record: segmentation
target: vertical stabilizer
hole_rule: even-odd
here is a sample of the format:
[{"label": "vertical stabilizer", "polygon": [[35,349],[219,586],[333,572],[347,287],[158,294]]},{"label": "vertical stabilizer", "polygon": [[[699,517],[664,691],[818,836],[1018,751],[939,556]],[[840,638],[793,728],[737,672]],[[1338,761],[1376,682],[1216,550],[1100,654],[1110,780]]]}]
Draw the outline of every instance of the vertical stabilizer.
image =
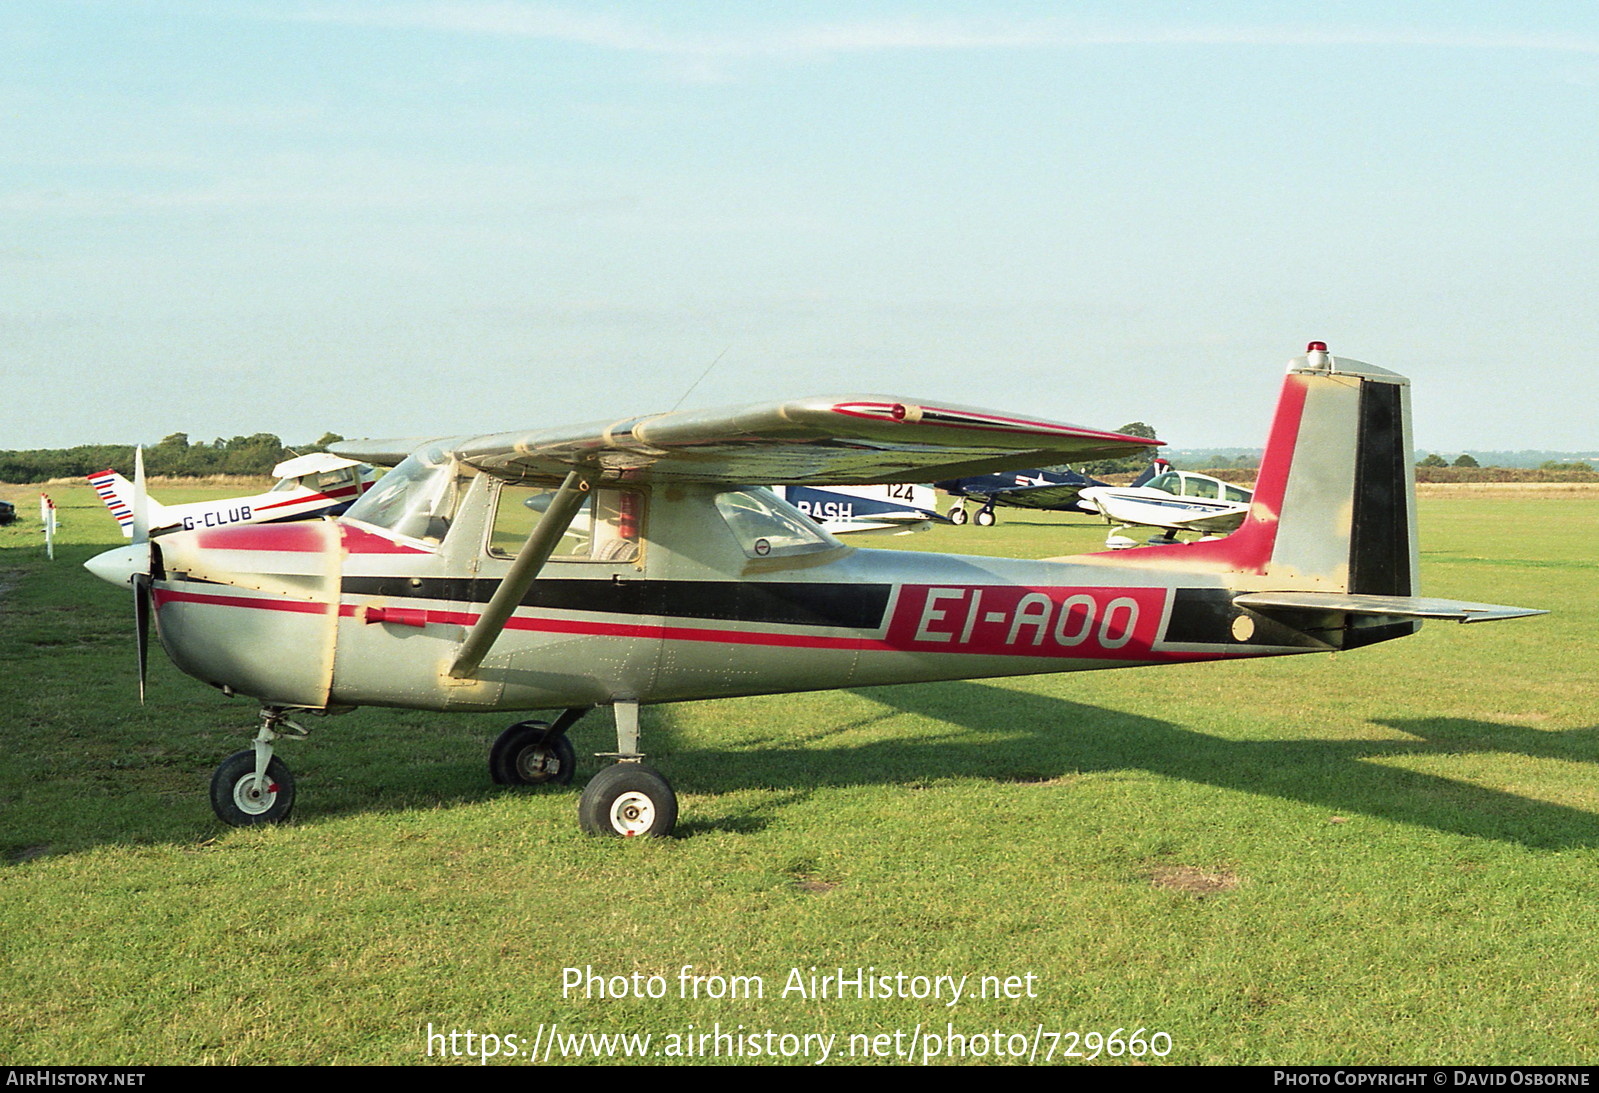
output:
[{"label": "vertical stabilizer", "polygon": [[[132,538],[134,516],[134,485],[112,468],[87,476],[87,479],[101,500],[116,520],[124,536]],[[165,508],[148,496],[145,502],[149,510],[149,519],[153,527],[161,527],[167,522],[164,518]]]},{"label": "vertical stabilizer", "polygon": [[1130,551],[1132,564],[1157,564],[1237,574],[1237,588],[1317,591],[1390,596],[1416,596],[1417,551],[1408,379],[1386,370],[1328,353],[1324,344],[1312,342],[1306,355],[1292,361],[1283,385],[1248,517],[1236,532],[1220,540]]},{"label": "vertical stabilizer", "polygon": [[1262,573],[1276,586],[1378,595],[1415,596],[1417,559],[1408,382],[1404,377],[1357,361],[1332,357],[1320,343],[1312,343],[1311,351],[1291,364],[1278,414],[1290,418],[1272,438],[1278,445],[1263,458],[1261,480],[1265,486],[1270,468],[1276,493],[1275,535]]}]

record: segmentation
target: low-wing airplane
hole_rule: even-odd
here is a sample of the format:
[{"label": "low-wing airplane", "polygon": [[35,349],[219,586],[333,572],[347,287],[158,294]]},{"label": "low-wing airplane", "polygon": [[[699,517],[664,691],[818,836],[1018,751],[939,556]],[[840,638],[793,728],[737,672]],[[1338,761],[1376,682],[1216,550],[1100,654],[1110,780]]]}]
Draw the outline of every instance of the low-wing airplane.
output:
[{"label": "low-wing airplane", "polygon": [[813,519],[833,535],[876,533],[904,534],[928,529],[935,523],[951,522],[938,513],[936,494],[932,486],[907,484],[815,487],[792,485],[777,485],[772,488],[778,496]]},{"label": "low-wing airplane", "polygon": [[1151,542],[1175,543],[1175,532],[1193,531],[1208,535],[1224,535],[1240,527],[1250,510],[1252,491],[1204,474],[1167,469],[1143,482],[1123,487],[1104,485],[1083,489],[1080,499],[1110,522],[1122,525],[1111,532],[1106,545],[1120,550],[1137,544],[1119,534],[1133,525],[1164,529],[1166,535]]},{"label": "low-wing airplane", "polygon": [[[146,496],[150,524],[148,534],[161,535],[176,530],[222,527],[231,525],[299,520],[343,513],[376,478],[373,468],[353,460],[322,451],[281,461],[271,472],[278,481],[269,492],[257,495],[165,506]],[[89,481],[126,536],[133,536],[134,486],[113,469],[87,476]]]},{"label": "low-wing airplane", "polygon": [[[1083,490],[1109,484],[1068,468],[1064,470],[1030,469],[967,477],[937,482],[934,486],[960,499],[948,512],[949,521],[961,526],[970,520],[978,526],[991,526],[997,522],[996,505],[1044,511],[1076,512],[1092,516],[1099,515],[1099,509],[1081,499]],[[1166,460],[1157,458],[1131,485],[1141,487],[1170,466]],[[975,513],[968,514],[966,500],[981,502]]]},{"label": "low-wing airplane", "polygon": [[224,822],[244,826],[287,819],[296,788],[273,743],[306,730],[289,716],[369,705],[455,711],[563,710],[554,720],[520,720],[499,736],[488,757],[495,782],[567,784],[576,760],[566,731],[595,705],[613,710],[617,761],[592,777],[578,801],[581,828],[597,835],[667,835],[679,808],[669,781],[641,761],[639,706],[692,699],[1347,650],[1414,633],[1424,617],[1478,622],[1541,612],[1419,597],[1407,380],[1313,345],[1285,378],[1250,516],[1225,539],[1039,561],[850,548],[760,486],[925,481],[1146,451],[1146,439],[931,402],[881,397],[819,398],[717,411],[688,411],[579,426],[411,444],[341,442],[346,457],[380,464],[404,460],[342,517],[312,522],[200,529],[150,539],[141,488],[135,494],[133,542],[86,563],[100,577],[133,590],[142,690],[148,618],[176,666],[198,679],[262,704],[254,745],[225,759],[212,777],[211,804]]}]

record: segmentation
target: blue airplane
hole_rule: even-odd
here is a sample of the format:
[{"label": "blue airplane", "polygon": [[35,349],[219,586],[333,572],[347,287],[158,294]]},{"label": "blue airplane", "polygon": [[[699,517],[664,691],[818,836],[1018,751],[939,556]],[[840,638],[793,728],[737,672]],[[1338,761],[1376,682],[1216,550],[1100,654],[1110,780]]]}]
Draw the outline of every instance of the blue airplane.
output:
[{"label": "blue airplane", "polygon": [[[994,510],[996,505],[1049,511],[1075,512],[1099,517],[1100,509],[1080,500],[1082,489],[1110,485],[1080,472],[1034,469],[969,477],[935,483],[936,487],[960,499],[947,513],[951,522],[960,526],[970,520],[979,526],[992,526],[997,520]],[[1131,485],[1142,486],[1170,467],[1168,461],[1158,458]],[[981,505],[973,515],[967,512],[967,500],[978,501]]]},{"label": "blue airplane", "polygon": [[775,492],[833,534],[877,532],[899,534],[928,529],[933,523],[949,522],[936,511],[937,499],[933,487],[907,484],[819,487],[795,485],[780,485],[773,487]]}]

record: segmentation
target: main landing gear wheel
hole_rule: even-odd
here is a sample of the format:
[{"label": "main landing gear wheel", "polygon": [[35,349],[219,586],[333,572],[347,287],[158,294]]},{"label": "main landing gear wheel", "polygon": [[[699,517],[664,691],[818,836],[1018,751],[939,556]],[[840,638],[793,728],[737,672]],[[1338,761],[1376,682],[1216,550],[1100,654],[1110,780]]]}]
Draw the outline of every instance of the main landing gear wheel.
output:
[{"label": "main landing gear wheel", "polygon": [[996,515],[991,509],[985,508],[978,511],[974,517],[974,521],[977,526],[986,527],[996,524]]},{"label": "main landing gear wheel", "polygon": [[948,517],[952,524],[957,526],[964,525],[968,519],[968,514],[964,504],[958,504],[949,510]]},{"label": "main landing gear wheel", "polygon": [[551,727],[549,723],[533,720],[513,725],[502,733],[491,748],[489,764],[492,781],[500,785],[567,785],[572,781],[576,765],[575,749],[564,732],[547,739]]},{"label": "main landing gear wheel", "polygon": [[216,769],[211,782],[211,803],[218,818],[231,826],[240,827],[283,822],[289,818],[295,798],[295,783],[286,766],[280,759],[273,757],[267,766],[264,786],[256,776],[256,753],[253,748],[239,751],[226,758]]},{"label": "main landing gear wheel", "polygon": [[663,776],[651,768],[635,762],[622,762],[602,769],[585,787],[579,803],[580,828],[587,834],[623,837],[650,836],[665,837],[674,829],[678,809],[675,792]]}]

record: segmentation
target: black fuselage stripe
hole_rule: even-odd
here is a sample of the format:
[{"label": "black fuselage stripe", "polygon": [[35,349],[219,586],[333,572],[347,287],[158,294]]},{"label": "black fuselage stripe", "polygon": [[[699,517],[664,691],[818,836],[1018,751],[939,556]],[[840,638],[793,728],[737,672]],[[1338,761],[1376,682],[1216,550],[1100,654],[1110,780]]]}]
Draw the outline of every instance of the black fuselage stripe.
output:
[{"label": "black fuselage stripe", "polygon": [[[882,625],[892,586],[799,582],[679,581],[539,578],[520,601],[525,607],[613,614],[792,625],[876,629]],[[472,604],[487,604],[500,582],[492,578],[433,578],[344,576],[340,587],[344,595],[428,600]]]}]

